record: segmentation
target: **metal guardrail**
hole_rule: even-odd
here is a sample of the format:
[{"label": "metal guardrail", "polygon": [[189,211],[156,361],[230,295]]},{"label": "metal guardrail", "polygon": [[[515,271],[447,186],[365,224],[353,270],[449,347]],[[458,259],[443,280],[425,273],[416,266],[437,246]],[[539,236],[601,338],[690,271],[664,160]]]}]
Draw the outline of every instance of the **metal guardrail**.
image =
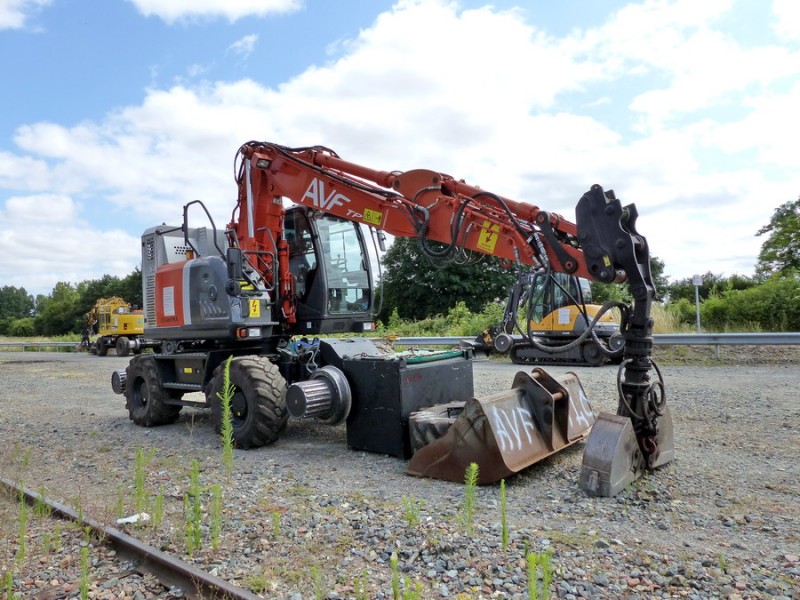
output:
[{"label": "metal guardrail", "polygon": [[[784,333],[727,333],[685,334],[653,334],[653,341],[657,345],[800,345],[800,332],[788,332]],[[460,337],[400,337],[392,340],[395,344],[406,346],[422,346],[431,345],[456,346],[465,343],[472,343],[476,338]],[[43,348],[58,348],[73,349],[78,346],[78,342],[2,342],[0,346],[0,350],[18,348],[35,348],[39,350]]]},{"label": "metal guardrail", "polygon": [[[787,333],[750,333],[710,334],[653,334],[653,340],[655,345],[800,345],[800,332],[791,332]],[[475,338],[457,337],[401,337],[394,340],[394,344],[419,346],[428,345],[457,345],[463,342],[471,343]]]},{"label": "metal guardrail", "polygon": [[0,351],[6,349],[22,348],[23,352],[27,348],[37,348],[39,351],[42,348],[54,348],[75,349],[79,344],[79,342],[4,342],[0,344]]}]

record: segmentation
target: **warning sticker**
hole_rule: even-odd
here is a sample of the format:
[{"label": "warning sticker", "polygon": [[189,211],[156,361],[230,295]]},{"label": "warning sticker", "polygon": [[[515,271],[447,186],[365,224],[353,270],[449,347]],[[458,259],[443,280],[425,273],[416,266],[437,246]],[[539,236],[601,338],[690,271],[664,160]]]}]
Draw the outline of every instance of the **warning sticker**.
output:
[{"label": "warning sticker", "polygon": [[249,299],[249,316],[253,318],[260,318],[260,300],[256,299]]},{"label": "warning sticker", "polygon": [[477,246],[478,249],[488,253],[493,253],[499,237],[500,224],[491,224],[488,220],[484,220],[483,224],[480,231]]},{"label": "warning sticker", "polygon": [[368,223],[376,226],[380,226],[382,222],[382,212],[369,209],[365,209],[363,215],[363,220]]},{"label": "warning sticker", "polygon": [[162,289],[162,303],[164,316],[169,317],[175,316],[175,291],[174,286],[168,286]]}]

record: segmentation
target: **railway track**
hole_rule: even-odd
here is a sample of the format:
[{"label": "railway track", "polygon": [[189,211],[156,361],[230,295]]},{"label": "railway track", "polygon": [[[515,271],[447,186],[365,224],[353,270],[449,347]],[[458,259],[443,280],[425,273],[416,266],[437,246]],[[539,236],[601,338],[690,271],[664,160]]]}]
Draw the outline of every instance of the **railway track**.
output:
[{"label": "railway track", "polygon": [[[36,492],[0,476],[0,485],[4,491],[12,497],[21,498],[30,506],[44,506],[52,516],[64,519],[77,525],[83,531],[112,548],[121,561],[126,561],[136,566],[134,570],[140,574],[151,574],[168,590],[179,590],[177,597],[184,597],[194,599],[256,600],[262,598],[247,590],[236,586],[197,568],[186,562],[142,542],[118,529],[105,526],[63,504],[47,498]],[[36,594],[37,600],[54,600],[60,598],[65,598],[70,594],[59,585]]]}]

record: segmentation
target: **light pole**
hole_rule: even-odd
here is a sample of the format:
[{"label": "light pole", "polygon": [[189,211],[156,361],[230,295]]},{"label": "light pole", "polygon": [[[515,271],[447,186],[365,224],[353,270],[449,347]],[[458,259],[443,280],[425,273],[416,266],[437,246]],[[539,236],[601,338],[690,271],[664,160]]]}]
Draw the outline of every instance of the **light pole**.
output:
[{"label": "light pole", "polygon": [[696,314],[696,331],[698,334],[701,332],[700,313],[699,293],[699,289],[703,282],[702,275],[695,275],[693,278],[693,283],[695,287]]}]

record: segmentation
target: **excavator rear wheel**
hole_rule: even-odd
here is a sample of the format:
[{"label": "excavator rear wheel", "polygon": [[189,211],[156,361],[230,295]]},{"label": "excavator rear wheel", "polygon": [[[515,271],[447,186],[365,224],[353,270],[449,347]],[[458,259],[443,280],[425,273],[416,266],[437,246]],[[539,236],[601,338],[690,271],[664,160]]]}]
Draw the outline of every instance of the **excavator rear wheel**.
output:
[{"label": "excavator rear wheel", "polygon": [[[235,392],[230,402],[233,431],[233,441],[238,448],[247,449],[263,446],[275,442],[286,426],[289,416],[285,401],[286,382],[275,365],[264,357],[239,357],[231,360],[229,378]],[[211,407],[215,430],[220,431],[222,420],[221,400],[218,393],[222,394],[225,363],[217,367],[207,393],[207,399]]]},{"label": "excavator rear wheel", "polygon": [[98,337],[95,343],[96,355],[102,357],[106,356],[108,352],[108,347],[106,344],[106,338],[103,336]]},{"label": "excavator rear wheel", "polygon": [[146,427],[150,427],[172,423],[177,419],[182,407],[165,403],[173,397],[168,390],[162,388],[154,357],[147,356],[139,356],[132,359],[127,369],[126,388],[125,387],[126,407],[129,412],[129,417],[135,424]]}]

